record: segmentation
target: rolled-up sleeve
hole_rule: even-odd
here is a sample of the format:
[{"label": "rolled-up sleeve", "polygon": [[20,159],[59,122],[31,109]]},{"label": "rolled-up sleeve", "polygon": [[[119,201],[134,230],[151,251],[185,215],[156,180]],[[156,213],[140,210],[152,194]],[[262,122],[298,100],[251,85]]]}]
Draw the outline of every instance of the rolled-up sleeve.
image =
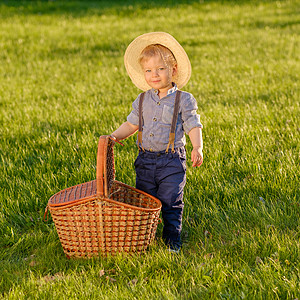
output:
[{"label": "rolled-up sleeve", "polygon": [[127,117],[127,121],[132,124],[134,125],[138,125],[139,123],[139,112],[138,105],[139,107],[139,102],[140,94],[133,103],[132,106],[133,110],[131,112]]},{"label": "rolled-up sleeve", "polygon": [[198,107],[195,99],[191,94],[187,93],[183,97],[181,105],[181,110],[183,123],[183,127],[184,131],[188,134],[190,130],[196,127],[200,127],[201,128],[203,127],[200,121],[200,116],[197,112]]}]

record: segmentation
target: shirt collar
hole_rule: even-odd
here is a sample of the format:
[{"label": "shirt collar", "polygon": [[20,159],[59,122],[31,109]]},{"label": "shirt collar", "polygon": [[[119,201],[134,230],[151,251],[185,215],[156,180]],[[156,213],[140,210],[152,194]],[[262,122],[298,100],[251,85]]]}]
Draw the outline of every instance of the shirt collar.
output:
[{"label": "shirt collar", "polygon": [[[176,83],[173,83],[173,87],[168,90],[167,95],[167,96],[172,94],[178,90]],[[157,95],[158,95],[158,90],[154,89],[152,89],[153,92]]]}]

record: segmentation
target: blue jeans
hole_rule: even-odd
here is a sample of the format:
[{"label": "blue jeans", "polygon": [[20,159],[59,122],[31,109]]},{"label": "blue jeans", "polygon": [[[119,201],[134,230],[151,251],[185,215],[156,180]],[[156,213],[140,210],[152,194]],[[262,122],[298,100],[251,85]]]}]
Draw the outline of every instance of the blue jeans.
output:
[{"label": "blue jeans", "polygon": [[162,217],[164,222],[163,235],[163,239],[167,245],[177,248],[180,247],[180,236],[182,228],[182,216],[184,204],[183,201],[183,192],[186,181],[186,154],[185,147],[175,148],[175,153],[162,151],[160,152],[140,151],[139,154],[134,163],[136,172],[136,188],[141,190],[159,199],[162,203]]}]

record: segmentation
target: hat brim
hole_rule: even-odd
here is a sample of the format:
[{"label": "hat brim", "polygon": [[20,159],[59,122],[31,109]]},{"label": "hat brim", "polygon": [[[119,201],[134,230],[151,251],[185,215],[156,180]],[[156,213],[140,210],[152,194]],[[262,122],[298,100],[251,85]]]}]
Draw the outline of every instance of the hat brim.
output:
[{"label": "hat brim", "polygon": [[138,60],[143,49],[152,44],[160,44],[168,48],[173,54],[177,62],[177,70],[176,83],[179,89],[183,87],[189,81],[191,74],[191,65],[188,56],[183,48],[177,41],[174,37],[167,33],[163,32],[151,32],[139,36],[130,43],[125,52],[124,58],[124,62],[126,70],[133,83],[140,89],[144,91],[151,89],[145,80],[143,72]]}]

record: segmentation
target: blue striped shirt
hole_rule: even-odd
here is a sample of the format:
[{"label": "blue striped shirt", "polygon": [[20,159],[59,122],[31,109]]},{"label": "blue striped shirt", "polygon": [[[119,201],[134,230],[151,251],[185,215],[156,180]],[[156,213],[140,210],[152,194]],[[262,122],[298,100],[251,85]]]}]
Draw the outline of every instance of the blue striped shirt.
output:
[{"label": "blue striped shirt", "polygon": [[[167,95],[159,100],[158,91],[153,89],[148,90],[145,94],[143,105],[143,135],[142,144],[145,149],[151,151],[162,151],[166,149],[168,144],[170,129],[173,115],[175,96],[177,87],[176,85],[169,90]],[[186,140],[184,132],[188,134],[190,130],[196,127],[202,128],[202,125],[200,121],[200,117],[197,113],[197,103],[194,97],[189,92],[182,92],[181,95],[179,113],[176,126],[175,135],[175,148],[183,146],[186,144]],[[132,105],[133,109],[127,118],[128,122],[134,125],[139,125],[139,111],[138,107],[140,97],[140,93]]]}]

